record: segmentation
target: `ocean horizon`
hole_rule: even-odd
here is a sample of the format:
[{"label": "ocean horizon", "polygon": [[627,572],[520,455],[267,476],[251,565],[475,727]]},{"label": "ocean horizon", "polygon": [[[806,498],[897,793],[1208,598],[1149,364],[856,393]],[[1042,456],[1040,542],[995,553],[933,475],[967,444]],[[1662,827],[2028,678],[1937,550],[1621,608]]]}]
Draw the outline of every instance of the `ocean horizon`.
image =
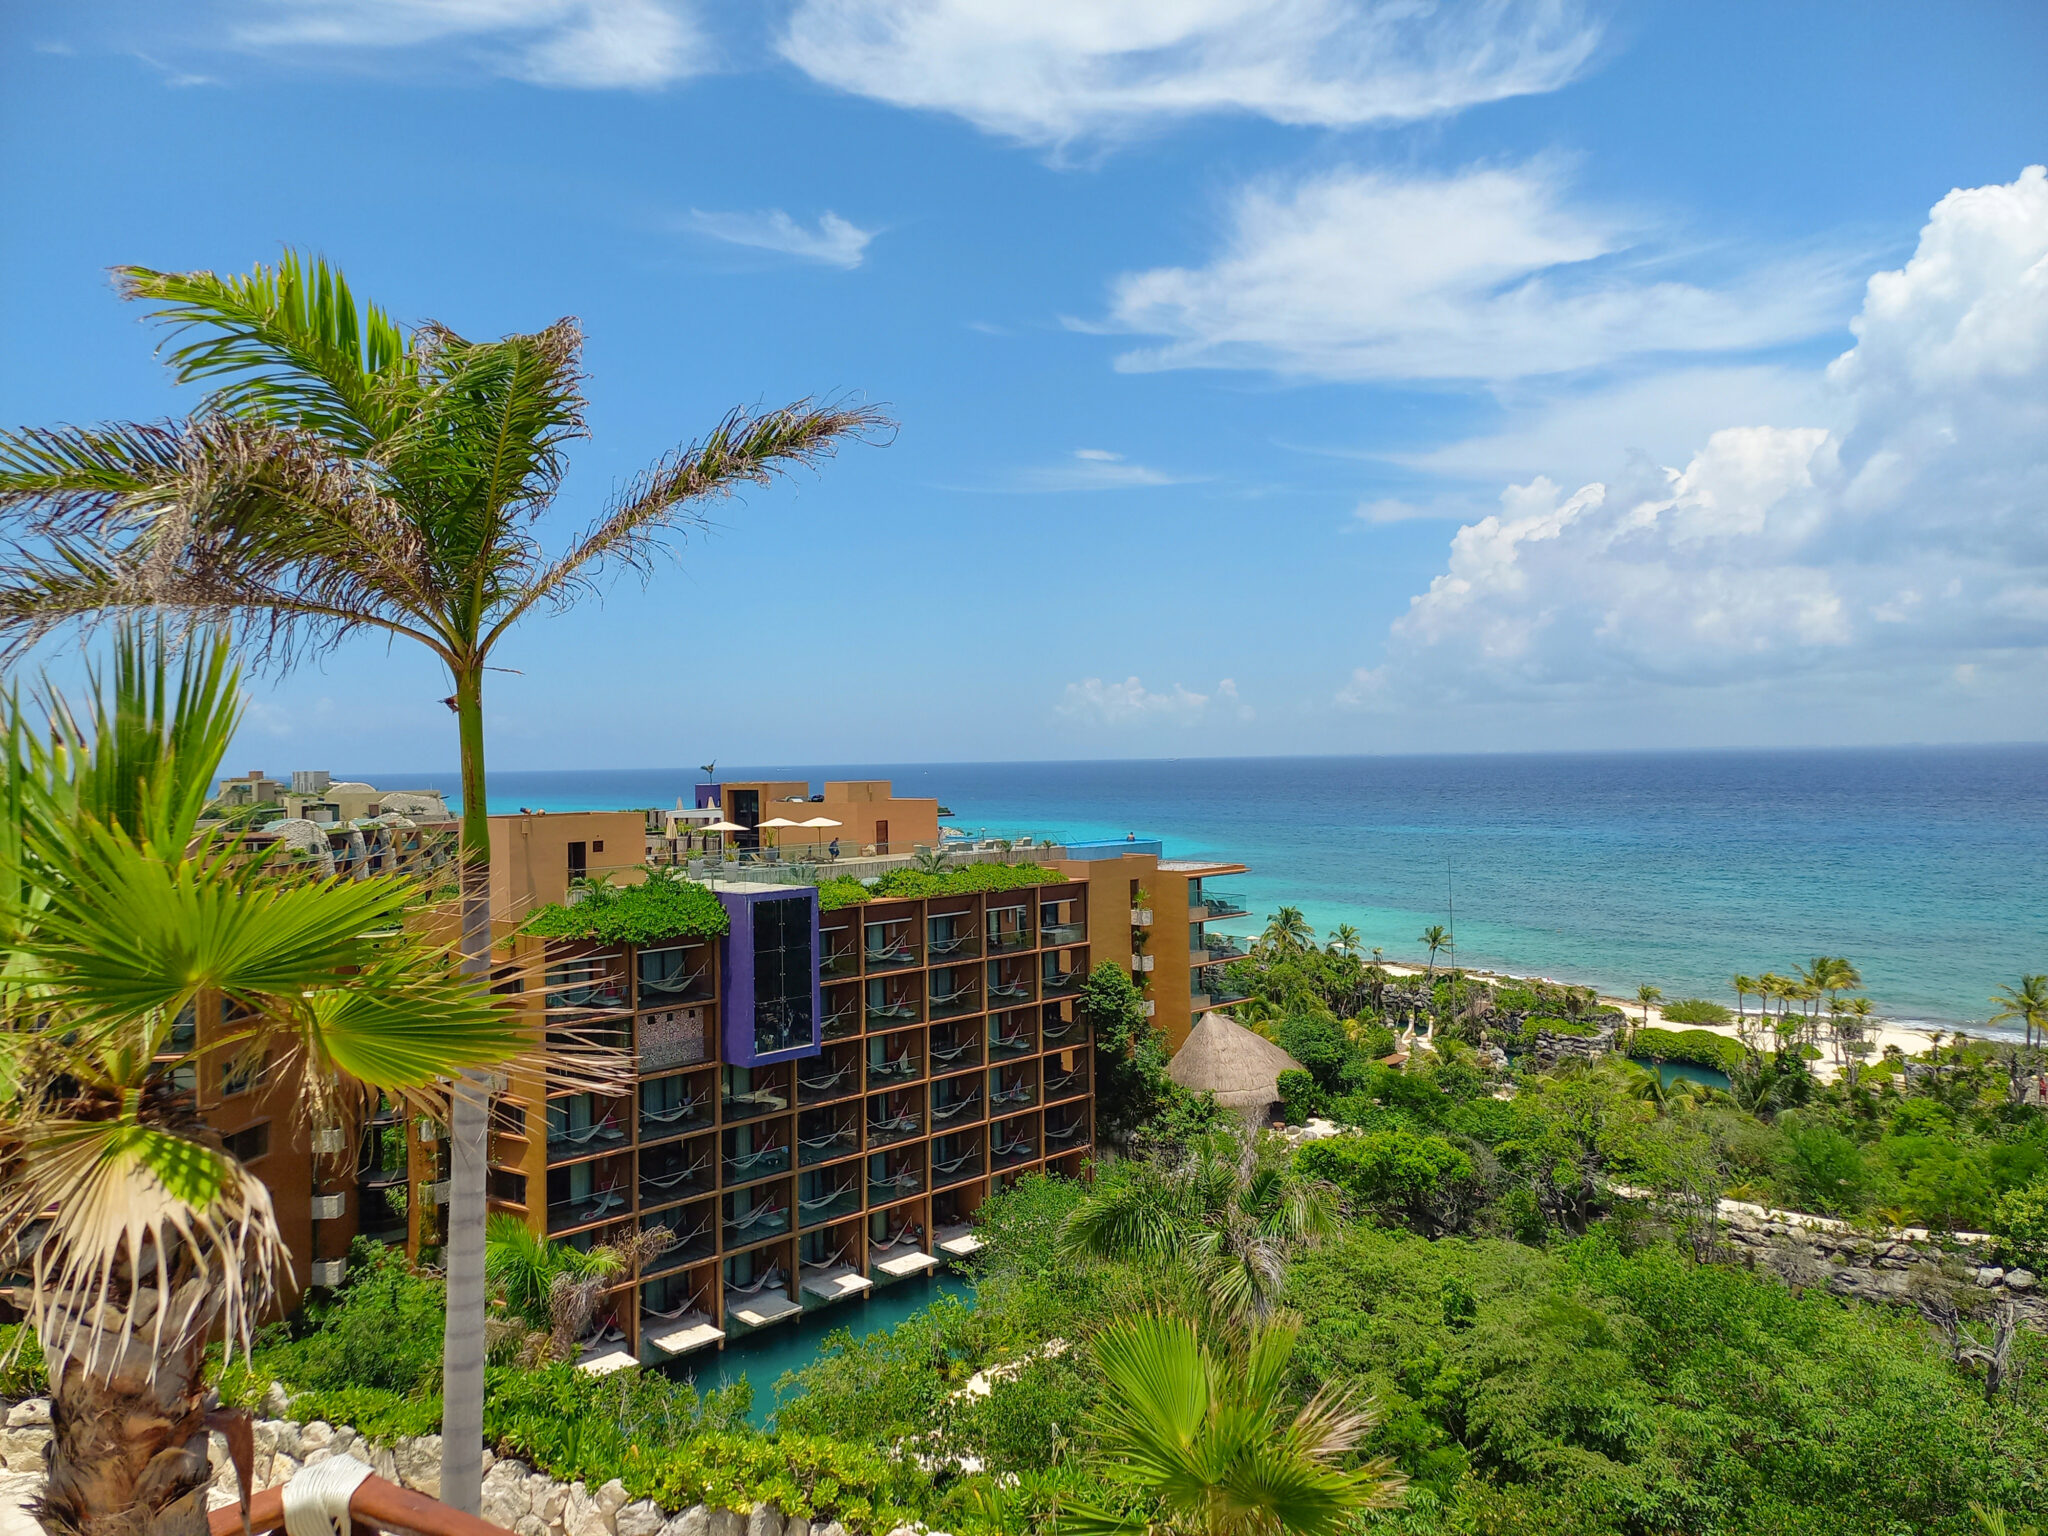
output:
[{"label": "ocean horizon", "polygon": [[[1254,916],[1236,930],[1254,932],[1282,902],[1299,906],[1322,934],[1347,921],[1392,960],[1421,959],[1418,934],[1433,922],[1455,926],[1457,964],[1596,985],[1623,995],[1653,983],[1671,999],[1695,995],[1733,1004],[1732,974],[1792,970],[1816,954],[1848,955],[1880,1014],[1901,1023],[1984,1031],[1992,990],[2048,966],[2048,744],[2000,746],[889,764],[724,765],[720,779],[890,778],[902,794],[935,796],[966,833],[1060,838],[1161,837],[1168,855],[1232,858],[1250,871],[1220,883],[1242,891]],[[697,768],[493,772],[489,809],[562,811],[674,805],[703,777]],[[349,773],[385,788],[439,788],[459,805],[458,775],[451,771]]]}]

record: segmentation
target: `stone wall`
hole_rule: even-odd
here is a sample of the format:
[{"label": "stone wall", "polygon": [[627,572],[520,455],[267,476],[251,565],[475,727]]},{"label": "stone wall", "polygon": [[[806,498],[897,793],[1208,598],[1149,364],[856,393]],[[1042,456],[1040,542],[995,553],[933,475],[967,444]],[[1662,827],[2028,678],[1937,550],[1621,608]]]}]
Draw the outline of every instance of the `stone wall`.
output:
[{"label": "stone wall", "polygon": [[[591,1491],[581,1482],[562,1484],[514,1459],[498,1458],[486,1449],[481,1514],[488,1521],[520,1536],[851,1536],[842,1524],[786,1517],[771,1503],[740,1511],[702,1505],[666,1512],[649,1500],[631,1500],[617,1479]],[[430,1496],[439,1496],[442,1445],[438,1435],[400,1438],[388,1445],[366,1439],[347,1426],[266,1417],[255,1422],[253,1478],[257,1491],[280,1485],[299,1469],[338,1456],[354,1457],[388,1480]],[[23,1506],[42,1491],[45,1449],[51,1440],[49,1400],[33,1399],[5,1406],[5,1428],[0,1433],[0,1536],[6,1536],[26,1519]],[[222,1436],[213,1435],[211,1457],[215,1475],[207,1497],[210,1510],[238,1502],[238,1480]],[[908,1526],[888,1536],[925,1536]]]}]

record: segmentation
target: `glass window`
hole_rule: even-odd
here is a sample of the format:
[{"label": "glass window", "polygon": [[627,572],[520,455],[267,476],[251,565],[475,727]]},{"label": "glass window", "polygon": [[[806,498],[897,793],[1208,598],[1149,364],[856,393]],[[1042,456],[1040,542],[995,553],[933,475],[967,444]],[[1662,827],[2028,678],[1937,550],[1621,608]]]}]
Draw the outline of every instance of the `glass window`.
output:
[{"label": "glass window", "polygon": [[755,1017],[755,1051],[758,1056],[813,1044],[816,1039],[815,995],[816,963],[812,945],[811,907],[807,898],[793,897],[757,902],[753,909]]}]

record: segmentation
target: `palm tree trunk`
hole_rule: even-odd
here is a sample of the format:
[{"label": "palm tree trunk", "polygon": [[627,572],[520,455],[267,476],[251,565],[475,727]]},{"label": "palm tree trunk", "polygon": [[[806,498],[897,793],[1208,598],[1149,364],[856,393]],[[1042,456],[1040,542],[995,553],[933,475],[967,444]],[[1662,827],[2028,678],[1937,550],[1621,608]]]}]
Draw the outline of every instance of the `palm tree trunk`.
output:
[{"label": "palm tree trunk", "polygon": [[[112,1337],[100,1336],[98,1354],[87,1356],[95,1337],[90,1329],[79,1337],[80,1353],[51,1362],[53,1439],[47,1452],[48,1480],[38,1516],[50,1532],[94,1536],[206,1536],[208,1513],[204,1496],[210,1480],[205,1404],[203,1322],[181,1346],[154,1353],[148,1324],[139,1321],[134,1335],[119,1349]],[[87,1357],[95,1359],[95,1370],[86,1371]]]},{"label": "palm tree trunk", "polygon": [[[486,1296],[485,1255],[488,1112],[485,1075],[471,1071],[451,1103],[448,1228],[445,1252],[447,1312],[444,1346],[441,1501],[468,1514],[479,1513],[481,1499]],[[463,808],[461,839],[461,968],[479,987],[488,988],[491,936],[489,873],[490,854],[481,703],[481,667],[473,666],[455,676]]]}]

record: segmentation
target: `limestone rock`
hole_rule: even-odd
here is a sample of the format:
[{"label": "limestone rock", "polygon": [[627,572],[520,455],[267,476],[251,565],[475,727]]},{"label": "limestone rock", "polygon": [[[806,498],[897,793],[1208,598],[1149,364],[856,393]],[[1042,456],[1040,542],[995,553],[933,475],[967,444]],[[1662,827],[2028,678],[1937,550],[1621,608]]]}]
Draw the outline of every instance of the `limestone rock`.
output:
[{"label": "limestone rock", "polygon": [[571,1485],[568,1502],[563,1517],[563,1526],[568,1536],[613,1536],[610,1521],[596,1498],[589,1493],[581,1481]]},{"label": "limestone rock", "polygon": [[441,1475],[442,1443],[440,1434],[429,1434],[424,1436],[401,1438],[394,1447],[394,1461],[401,1485],[435,1498],[439,1498]]},{"label": "limestone rock", "polygon": [[698,1504],[670,1518],[663,1528],[663,1536],[708,1536],[711,1524],[711,1512],[707,1506]]},{"label": "limestone rock", "polygon": [[782,1536],[784,1521],[779,1508],[771,1503],[756,1503],[749,1512],[745,1529],[745,1536]]},{"label": "limestone rock", "polygon": [[265,1392],[262,1403],[262,1408],[266,1415],[272,1419],[285,1419],[289,1416],[290,1406],[289,1396],[280,1382],[273,1380]]},{"label": "limestone rock", "polygon": [[316,1420],[303,1426],[299,1435],[299,1449],[297,1453],[303,1460],[313,1452],[329,1448],[334,1440],[334,1428],[324,1421]]},{"label": "limestone rock", "polygon": [[0,1431],[0,1464],[13,1473],[43,1473],[46,1469],[44,1451],[54,1436],[49,1426],[32,1424]]},{"label": "limestone rock", "polygon": [[536,1515],[530,1513],[519,1517],[512,1528],[516,1536],[549,1536],[550,1528]]},{"label": "limestone rock", "polygon": [[258,1489],[279,1486],[288,1481],[301,1467],[301,1463],[293,1457],[281,1451],[274,1455],[267,1471],[258,1481]]},{"label": "limestone rock", "polygon": [[708,1536],[745,1536],[746,1518],[736,1509],[714,1508],[710,1510]]},{"label": "limestone rock", "polygon": [[346,1453],[355,1443],[358,1437],[355,1430],[348,1426],[339,1426],[334,1429],[331,1447],[337,1455]]},{"label": "limestone rock", "polygon": [[570,1490],[567,1486],[549,1481],[544,1497],[536,1496],[533,1502],[534,1512],[550,1525],[559,1526],[565,1517]]},{"label": "limestone rock", "polygon": [[850,1536],[843,1524],[835,1520],[827,1523],[821,1529],[814,1531],[813,1536]]},{"label": "limestone rock", "polygon": [[49,1425],[51,1421],[51,1402],[47,1396],[22,1400],[7,1411],[5,1427],[16,1428],[38,1425]]},{"label": "limestone rock", "polygon": [[608,1520],[629,1501],[629,1496],[621,1481],[615,1478],[608,1481],[595,1491],[593,1497]]},{"label": "limestone rock", "polygon": [[482,1518],[495,1525],[509,1529],[515,1526],[518,1520],[533,1511],[524,1468],[519,1463],[508,1460],[497,1464],[483,1477],[480,1510]]},{"label": "limestone rock", "polygon": [[233,1487],[224,1487],[216,1482],[209,1485],[206,1491],[206,1506],[209,1513],[215,1510],[239,1505],[239,1495]]},{"label": "limestone rock", "polygon": [[2038,1282],[2035,1275],[2023,1269],[2014,1269],[2006,1273],[2003,1279],[2003,1285],[2009,1289],[2023,1292],[2033,1289]]},{"label": "limestone rock", "polygon": [[667,1519],[662,1511],[652,1500],[640,1499],[623,1505],[614,1513],[613,1522],[615,1536],[654,1536],[663,1529]]},{"label": "limestone rock", "polygon": [[804,1518],[791,1515],[785,1527],[783,1536],[811,1536],[810,1522]]}]

